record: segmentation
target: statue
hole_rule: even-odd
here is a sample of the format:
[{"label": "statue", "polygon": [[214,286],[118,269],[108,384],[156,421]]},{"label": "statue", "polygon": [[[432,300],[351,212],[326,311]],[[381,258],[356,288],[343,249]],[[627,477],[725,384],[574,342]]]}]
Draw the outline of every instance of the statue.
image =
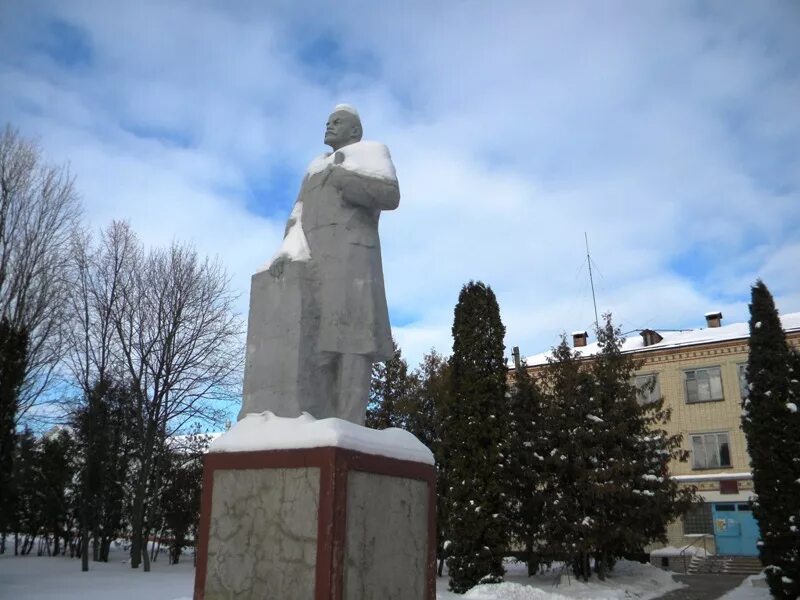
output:
[{"label": "statue", "polygon": [[384,288],[378,226],[380,212],[398,207],[399,189],[391,157],[385,145],[361,140],[362,128],[358,112],[349,105],[338,105],[327,121],[324,142],[333,150],[313,160],[308,168],[285,231],[283,245],[268,266],[252,278],[244,399],[240,419],[247,413],[269,410],[280,416],[297,417],[304,411],[317,418],[338,417],[361,425],[364,421],[373,363],[390,359],[393,349]]}]

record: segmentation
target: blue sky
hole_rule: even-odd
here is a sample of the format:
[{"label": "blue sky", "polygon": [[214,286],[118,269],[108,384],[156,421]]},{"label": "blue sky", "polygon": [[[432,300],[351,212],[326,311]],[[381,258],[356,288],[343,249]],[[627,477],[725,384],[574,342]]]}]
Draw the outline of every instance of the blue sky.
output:
[{"label": "blue sky", "polygon": [[509,346],[533,355],[557,343],[560,332],[591,328],[594,316],[585,260],[584,231],[592,247],[599,311],[611,310],[624,329],[700,327],[705,311],[721,309],[727,322],[746,319],[750,284],[762,276],[783,312],[800,311],[800,5],[796,2],[381,2],[42,2],[0,2],[0,118],[39,140],[50,161],[69,161],[92,228],[126,218],[148,244],[187,240],[225,262],[245,313],[251,274],[274,254],[307,163],[324,149],[321,136],[329,110],[339,101],[359,108],[367,137],[389,144],[401,182],[400,209],[382,215],[381,228],[386,284],[394,333],[412,365],[431,347],[449,354],[452,313],[461,285],[473,278],[488,282],[498,295]]}]

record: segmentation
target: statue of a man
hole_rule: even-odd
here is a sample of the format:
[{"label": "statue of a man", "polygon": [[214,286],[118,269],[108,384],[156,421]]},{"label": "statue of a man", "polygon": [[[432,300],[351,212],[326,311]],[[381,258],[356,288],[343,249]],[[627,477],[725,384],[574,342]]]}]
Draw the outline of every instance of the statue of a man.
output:
[{"label": "statue of a man", "polygon": [[[360,424],[364,422],[373,363],[391,358],[393,347],[384,287],[378,227],[380,211],[396,209],[399,202],[399,188],[391,158],[385,145],[375,142],[362,141],[362,125],[355,109],[347,105],[338,105],[327,121],[324,142],[334,150],[313,160],[303,180],[298,198],[286,227],[284,246],[290,241],[305,262],[307,284],[304,302],[312,307],[307,311],[315,316],[310,334],[303,337],[301,343],[312,346],[300,354],[310,358],[304,369],[305,375],[313,379],[312,394],[319,397],[308,399],[309,413],[318,418],[334,416]],[[288,250],[279,253],[269,266],[269,274],[276,279],[283,277],[287,263],[297,258]],[[305,401],[300,399],[302,409]]]}]

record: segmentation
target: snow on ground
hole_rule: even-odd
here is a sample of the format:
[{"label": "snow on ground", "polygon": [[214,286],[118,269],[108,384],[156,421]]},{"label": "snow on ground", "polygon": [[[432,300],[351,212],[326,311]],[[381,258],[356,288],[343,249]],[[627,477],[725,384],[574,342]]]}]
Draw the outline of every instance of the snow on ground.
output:
[{"label": "snow on ground", "polygon": [[741,583],[739,587],[735,588],[720,598],[719,600],[771,600],[771,596],[763,573],[758,575],[749,576]]},{"label": "snow on ground", "polygon": [[[45,557],[17,557],[0,554],[0,598],[7,600],[145,600],[189,600],[193,594],[194,574],[191,557],[185,557],[185,562],[178,565],[168,565],[165,556],[161,556],[152,566],[152,572],[148,573],[131,569],[122,550],[112,551],[112,559],[108,564],[90,562],[90,570],[87,574],[80,571],[80,561],[76,559]],[[471,599],[476,600],[616,600],[628,599],[648,600],[674,589],[682,587],[669,573],[648,565],[622,561],[615,567],[614,574],[605,582],[593,581],[587,584],[578,582],[564,572],[557,584],[559,569],[531,578],[527,578],[525,564],[507,563],[508,574],[503,584],[477,586],[462,596],[447,591],[448,581],[446,577],[437,580],[437,600]],[[729,596],[725,600],[761,600],[769,596]]]},{"label": "snow on ground", "polygon": [[4,600],[112,600],[191,600],[194,582],[194,569],[191,557],[185,557],[187,562],[168,566],[166,556],[160,556],[152,566],[151,573],[144,573],[141,568],[134,570],[123,560],[126,554],[122,550],[112,551],[109,563],[89,562],[90,572],[81,572],[81,564],[79,559],[60,557],[14,557],[12,547],[12,555],[0,555],[0,597]]},{"label": "snow on ground", "polygon": [[686,587],[682,583],[675,581],[670,573],[649,565],[628,561],[619,561],[610,577],[603,583],[594,578],[588,583],[579,582],[566,570],[555,568],[545,573],[528,578],[526,564],[509,562],[505,565],[507,570],[505,581],[500,584],[479,585],[462,596],[447,591],[448,578],[439,578],[437,585],[437,600],[455,600],[460,598],[475,600],[619,600],[635,598],[639,600],[647,600],[655,598],[669,591]]}]

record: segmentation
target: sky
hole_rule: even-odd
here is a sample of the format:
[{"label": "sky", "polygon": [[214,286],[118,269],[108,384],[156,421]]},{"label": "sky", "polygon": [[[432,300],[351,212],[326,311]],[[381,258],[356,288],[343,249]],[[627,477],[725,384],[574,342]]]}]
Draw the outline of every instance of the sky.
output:
[{"label": "sky", "polygon": [[530,356],[558,344],[560,333],[592,329],[595,320],[584,237],[589,241],[598,312],[610,311],[623,330],[699,328],[707,311],[722,310],[725,323],[747,320],[750,286],[760,276],[769,287],[782,314],[800,310],[800,4],[794,1],[499,2],[300,2],[139,0],[135,2],[0,0],[0,119],[38,141],[48,161],[69,164],[82,199],[87,226],[96,229],[115,219],[126,219],[147,245],[187,241],[226,264],[243,316],[247,311],[250,276],[275,254],[307,163],[327,149],[322,142],[326,117],[338,102],[353,104],[361,113],[366,139],[382,141],[390,147],[402,190],[399,209],[382,214],[380,228],[387,297],[394,336],[413,367],[430,348],[450,354],[453,311],[461,287],[470,280],[483,280],[496,292],[506,330],[506,355],[514,345]]}]

